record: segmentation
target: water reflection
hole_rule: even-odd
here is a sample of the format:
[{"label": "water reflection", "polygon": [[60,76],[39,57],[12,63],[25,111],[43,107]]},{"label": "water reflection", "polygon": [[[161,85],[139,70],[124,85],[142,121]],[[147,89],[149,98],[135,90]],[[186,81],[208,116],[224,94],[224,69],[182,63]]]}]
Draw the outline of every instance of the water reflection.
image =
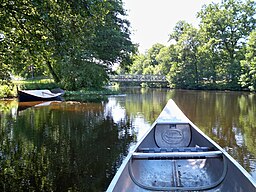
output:
[{"label": "water reflection", "polygon": [[181,91],[174,96],[174,99],[181,108],[192,121],[209,136],[212,138],[232,155],[244,167],[254,175],[255,175],[255,168],[251,170],[250,163],[250,159],[256,156],[256,151],[253,144],[256,142],[256,119],[254,118],[256,114],[256,99],[255,94],[250,93],[230,92],[217,92]]},{"label": "water reflection", "polygon": [[14,120],[7,110],[1,113],[1,140],[0,191],[27,191],[29,188],[32,191],[100,191],[105,188],[115,173],[117,168],[128,151],[129,146],[133,139],[133,135],[130,134],[131,121],[125,115],[120,122],[114,122],[112,117],[111,110],[105,111],[104,108],[107,103],[80,103],[68,102],[39,107],[32,107],[23,111]]},{"label": "water reflection", "polygon": [[168,99],[173,98],[180,107],[191,120],[209,136],[222,146],[235,158],[256,178],[256,150],[254,146],[256,138],[256,95],[249,93],[227,92],[188,91],[161,89],[125,89],[126,96],[110,96],[108,100],[96,103],[62,102],[35,105],[21,111],[16,100],[0,101],[0,178],[0,191],[7,191],[54,191],[104,191],[113,177],[129,150],[144,134],[149,128],[151,124],[158,116]]}]

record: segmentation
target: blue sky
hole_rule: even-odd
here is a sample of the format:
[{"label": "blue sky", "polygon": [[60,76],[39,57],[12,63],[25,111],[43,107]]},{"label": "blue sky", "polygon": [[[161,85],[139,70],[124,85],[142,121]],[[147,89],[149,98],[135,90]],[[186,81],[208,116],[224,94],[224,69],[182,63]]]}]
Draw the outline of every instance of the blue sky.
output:
[{"label": "blue sky", "polygon": [[196,27],[200,21],[196,17],[197,12],[201,10],[201,7],[205,4],[209,4],[213,2],[217,3],[222,0],[123,0],[125,9],[127,10],[128,17],[127,18],[131,23],[131,29],[132,35],[131,37],[133,42],[139,44],[139,49],[142,54],[148,49],[155,43],[161,43],[168,46],[168,35],[172,32],[175,25],[179,20],[184,20]]}]

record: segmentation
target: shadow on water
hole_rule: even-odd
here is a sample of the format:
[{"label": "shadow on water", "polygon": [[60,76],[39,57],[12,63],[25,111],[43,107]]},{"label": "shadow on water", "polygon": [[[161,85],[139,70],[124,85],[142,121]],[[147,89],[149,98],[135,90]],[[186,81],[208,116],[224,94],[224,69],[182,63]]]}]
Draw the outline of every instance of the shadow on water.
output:
[{"label": "shadow on water", "polygon": [[[112,118],[111,111],[104,111],[104,103],[97,104],[93,103],[63,102],[65,103],[55,103],[47,106],[39,107],[32,107],[23,111],[16,116],[6,109],[1,111],[1,130],[0,135],[1,139],[0,152],[1,157],[0,166],[0,191],[69,191],[100,191],[106,187],[114,175],[122,160],[124,155],[126,155],[130,144],[133,140],[133,136],[128,133],[132,123],[127,117],[118,123],[114,123]],[[12,103],[13,107],[16,104]]]},{"label": "shadow on water", "polygon": [[168,100],[172,98],[184,112],[198,127],[226,150],[256,179],[256,151],[255,147],[256,139],[256,95],[251,93],[229,92],[190,91],[161,89],[124,89],[125,96],[109,96],[107,100],[92,102],[63,102],[41,103],[30,106],[23,104],[19,106],[16,100],[0,101],[0,191],[104,191],[107,187],[131,147],[140,139],[160,113]]}]

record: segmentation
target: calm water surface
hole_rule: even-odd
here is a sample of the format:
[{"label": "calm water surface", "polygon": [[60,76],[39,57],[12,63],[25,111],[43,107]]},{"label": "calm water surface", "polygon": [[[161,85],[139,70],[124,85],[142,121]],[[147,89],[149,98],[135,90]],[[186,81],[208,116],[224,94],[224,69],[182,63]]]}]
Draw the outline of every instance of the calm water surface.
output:
[{"label": "calm water surface", "polygon": [[64,102],[42,103],[33,103],[29,106],[23,103],[18,104],[17,100],[0,101],[0,191],[104,191],[107,187],[127,153],[149,128],[151,123],[155,120],[169,99],[172,98],[190,119],[209,136],[224,148],[231,155],[256,179],[256,95],[252,93],[195,91],[170,90],[166,89],[124,89],[124,95],[114,96],[109,96],[106,101],[81,103],[68,101]]}]

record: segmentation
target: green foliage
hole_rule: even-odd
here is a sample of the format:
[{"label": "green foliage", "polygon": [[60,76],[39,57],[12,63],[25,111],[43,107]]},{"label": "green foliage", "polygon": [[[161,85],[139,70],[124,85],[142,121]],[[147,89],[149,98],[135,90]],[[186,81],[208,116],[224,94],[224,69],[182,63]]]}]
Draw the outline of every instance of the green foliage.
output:
[{"label": "green foliage", "polygon": [[0,85],[0,98],[4,98],[13,97],[14,96],[13,87],[12,86],[4,85]]},{"label": "green foliage", "polygon": [[221,58],[217,64],[223,69],[221,72],[222,79],[226,79],[227,85],[233,87],[238,85],[238,79],[240,75],[241,68],[238,62],[245,57],[241,54],[244,44],[244,40],[249,36],[250,32],[254,29],[256,24],[255,15],[256,14],[255,10],[256,6],[254,1],[246,1],[244,2],[240,0],[228,0],[218,4],[211,4],[208,6],[204,6],[202,10],[198,14],[198,16],[201,20],[200,28],[203,34],[204,39],[206,43],[210,41],[212,42],[211,46],[215,53]]},{"label": "green foliage", "polygon": [[[199,83],[199,79],[198,54],[198,47],[200,43],[199,37],[197,29],[193,28],[191,25],[183,23],[186,27],[186,30],[183,30],[179,37],[179,38],[174,39],[178,42],[177,43],[175,47],[177,51],[177,55],[176,62],[173,63],[171,67],[169,75],[170,75],[170,83],[176,87],[182,88],[184,87],[191,88],[195,88],[197,87]],[[175,34],[179,32],[174,31],[174,35]],[[178,30],[178,27],[174,28]]]},{"label": "green foliage", "polygon": [[34,80],[27,80],[29,81],[20,82],[16,85],[20,88],[19,89],[31,90],[42,89],[52,89],[60,87],[57,85],[59,84],[57,84],[52,81],[48,81]]},{"label": "green foliage", "polygon": [[253,31],[250,35],[249,40],[247,45],[246,50],[245,60],[242,60],[241,63],[242,68],[243,72],[241,76],[240,77],[240,83],[243,88],[248,89],[252,91],[255,91],[256,89],[256,31]]},{"label": "green foliage", "polygon": [[[95,63],[86,67],[90,72],[98,70],[100,65],[106,70],[115,63],[121,63],[128,60],[130,54],[136,50],[130,39],[129,22],[124,19],[125,12],[123,8],[122,1],[117,0],[111,1],[88,0],[88,1],[79,0],[75,1],[54,1],[50,0],[42,1],[37,0],[33,1],[24,0],[14,1],[3,0],[0,5],[0,33],[6,37],[0,40],[0,53],[1,65],[7,66],[0,69],[8,74],[12,73],[24,77],[30,77],[46,75],[51,75],[57,83],[62,82],[65,87],[77,88],[79,86],[87,85],[99,86],[105,83],[105,78],[93,78],[93,83],[84,83],[88,78],[79,80],[85,76],[80,74],[75,78],[79,81],[74,87],[69,80],[75,77],[68,78],[67,74],[71,71],[81,70],[85,63]],[[96,67],[96,69],[89,69],[89,67]],[[80,62],[82,66],[78,66]]]},{"label": "green foliage", "polygon": [[129,73],[134,74],[142,74],[146,75],[150,74],[154,74],[156,73],[155,71],[157,67],[160,63],[159,62],[158,54],[159,54],[162,48],[164,48],[164,45],[158,43],[154,45],[147,51],[145,55],[141,54],[140,55],[136,55],[132,58],[134,59],[133,63],[129,68]]},{"label": "green foliage", "polygon": [[183,21],[178,21],[174,28],[172,33],[170,35],[170,39],[168,40],[175,40],[176,42],[179,41],[181,35],[182,36],[190,27],[191,29],[191,25],[186,22],[187,21],[181,20]]},{"label": "green foliage", "polygon": [[108,79],[108,74],[107,76],[106,69],[101,65],[99,65],[94,63],[82,61],[75,61],[70,63],[67,67],[67,68],[72,70],[66,70],[62,71],[62,76],[66,76],[64,77],[61,83],[65,89],[70,90],[79,90],[79,89],[88,87],[95,88],[100,88],[107,83]]},{"label": "green foliage", "polygon": [[133,58],[133,63],[130,67],[129,65],[129,73],[132,74],[139,75],[143,73],[144,65],[143,67],[144,63],[145,59],[146,61],[146,56],[142,54],[138,54],[140,55],[134,55]]},{"label": "green foliage", "polygon": [[[10,84],[11,80],[10,73],[10,66],[5,62],[3,62],[4,55],[2,54],[0,54],[0,85],[6,85]],[[0,51],[2,50],[4,45],[3,44],[1,40],[0,41]],[[1,36],[1,32],[0,30],[0,34]]]},{"label": "green foliage", "polygon": [[158,64],[159,65],[155,66],[155,70],[154,74],[157,75],[157,74],[162,75],[163,75],[167,74],[170,70],[171,65],[169,64],[172,62],[172,58],[174,58],[175,52],[175,48],[174,50],[173,46],[168,46],[170,47],[165,47],[161,48],[159,52],[156,57],[157,62],[158,60]]},{"label": "green foliage", "polygon": [[170,46],[163,46],[153,45],[146,54],[137,56],[130,68],[130,73],[135,74],[144,74],[165,75],[170,87],[178,88],[197,89],[226,89],[239,90],[242,88],[255,90],[255,39],[252,33],[249,42],[248,39],[249,35],[256,27],[256,2],[250,0],[246,1],[236,0],[227,0],[220,3],[213,3],[203,7],[198,14],[200,20],[199,29],[194,28],[193,26],[185,21],[179,21],[170,34]]}]

